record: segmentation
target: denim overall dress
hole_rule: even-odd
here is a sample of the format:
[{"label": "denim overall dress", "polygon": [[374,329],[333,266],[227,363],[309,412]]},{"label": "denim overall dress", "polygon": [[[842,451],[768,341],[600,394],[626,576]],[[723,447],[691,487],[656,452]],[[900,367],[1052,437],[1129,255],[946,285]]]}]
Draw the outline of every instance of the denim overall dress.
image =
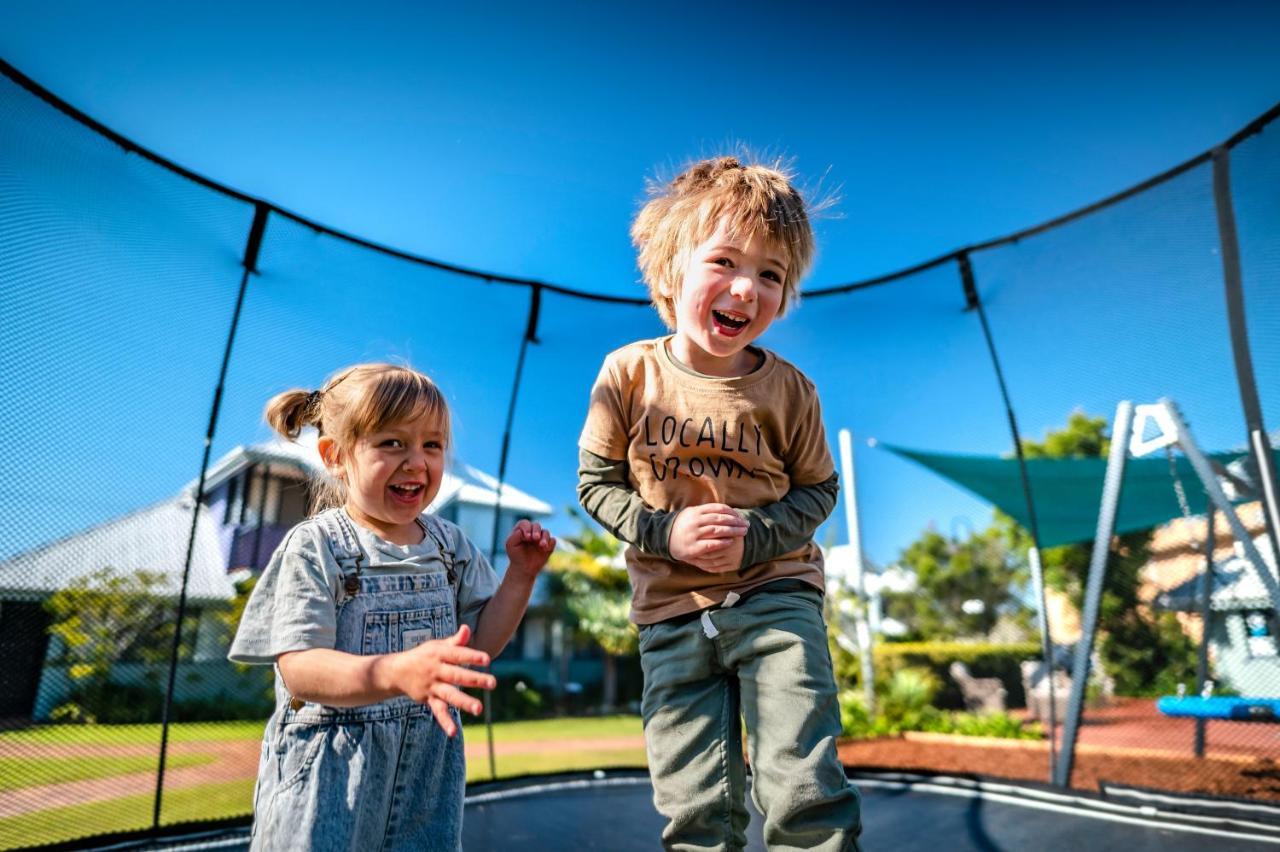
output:
[{"label": "denim overall dress", "polygon": [[[445,735],[427,706],[402,696],[365,706],[346,708],[324,706],[289,697],[277,670],[276,683],[277,705],[264,740],[255,799],[251,850],[460,850],[465,778],[464,752],[457,709],[449,708],[460,731],[453,739]],[[336,650],[365,656],[407,650],[427,640],[447,637],[456,630],[456,598],[453,559],[435,519],[425,515],[420,522],[442,552],[438,565],[405,565],[416,573],[394,573],[394,565],[380,564],[377,576],[361,570],[369,564],[350,519],[339,509],[318,516],[343,575],[337,607]]]}]

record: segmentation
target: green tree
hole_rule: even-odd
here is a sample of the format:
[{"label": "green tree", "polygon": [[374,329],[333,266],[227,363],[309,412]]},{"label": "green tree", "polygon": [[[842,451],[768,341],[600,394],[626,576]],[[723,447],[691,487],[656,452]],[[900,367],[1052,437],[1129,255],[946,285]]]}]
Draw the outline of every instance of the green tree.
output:
[{"label": "green tree", "polygon": [[[1194,681],[1196,653],[1194,643],[1184,634],[1172,613],[1155,613],[1138,599],[1142,570],[1150,559],[1151,530],[1122,534],[1114,537],[1103,580],[1098,623],[1099,632],[1098,651],[1107,674],[1113,678],[1118,693],[1133,695],[1156,694],[1173,691],[1177,683]],[[1107,457],[1111,443],[1106,420],[1077,411],[1070,414],[1066,427],[1048,432],[1042,441],[1023,439],[1022,448],[1026,458],[1088,458]],[[1078,610],[1082,610],[1092,542],[1047,548],[1041,553],[1045,585],[1065,593]],[[1031,544],[1030,535],[1005,514],[997,512],[996,525],[1002,528],[1013,553],[1026,554]]]},{"label": "green tree", "polygon": [[119,662],[138,662],[157,668],[166,661],[171,652],[174,632],[174,602],[165,593],[165,574],[143,570],[125,574],[107,567],[80,578],[49,597],[43,604],[51,616],[50,634],[61,640],[58,662],[66,666],[74,685],[73,693],[78,706],[65,708],[63,716],[90,721],[103,714],[112,698],[110,682],[112,669]]},{"label": "green tree", "polygon": [[617,658],[638,653],[638,632],[629,619],[631,589],[625,568],[618,565],[623,546],[616,538],[589,525],[573,508],[569,512],[580,524],[579,534],[563,538],[570,548],[552,553],[548,568],[553,579],[553,588],[573,620],[577,631],[597,643],[603,652],[603,707],[607,711],[615,707],[617,696]]},{"label": "green tree", "polygon": [[[260,575],[251,574],[235,582],[235,595],[230,604],[217,612],[217,618],[221,625],[224,642],[229,646],[233,640]],[[268,666],[234,663],[235,668],[241,678],[252,679],[259,683],[258,695],[266,712],[269,713],[274,703],[274,667]]]},{"label": "green tree", "polygon": [[903,551],[899,559],[900,565],[915,572],[918,588],[913,594],[885,595],[886,614],[907,624],[912,638],[929,639],[955,639],[987,635],[1002,615],[1018,613],[1024,607],[1014,592],[1026,582],[1025,567],[1009,553],[1007,535],[994,525],[985,530],[972,533],[965,539],[949,538],[933,530],[927,530]]}]

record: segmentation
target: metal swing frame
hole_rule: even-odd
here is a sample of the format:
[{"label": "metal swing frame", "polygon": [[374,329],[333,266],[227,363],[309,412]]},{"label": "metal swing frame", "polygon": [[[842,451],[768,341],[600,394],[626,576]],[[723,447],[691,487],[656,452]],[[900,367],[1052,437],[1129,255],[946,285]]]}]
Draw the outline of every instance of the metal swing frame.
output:
[{"label": "metal swing frame", "polygon": [[[1175,403],[1167,398],[1153,404],[1136,406],[1130,401],[1121,401],[1117,407],[1098,520],[1090,561],[1085,596],[1081,639],[1076,645],[1072,670],[1072,685],[1059,760],[1056,767],[1055,784],[1065,787],[1069,786],[1096,632],[1103,580],[1116,520],[1126,464],[1129,456],[1140,456],[1157,449],[1177,445],[1190,462],[1214,508],[1222,512],[1233,535],[1266,589],[1272,605],[1272,632],[1280,639],[1280,582],[1248,533],[1223,489],[1212,464],[1199,448]],[[1148,423],[1156,424],[1161,434],[1148,439],[1144,437]]]}]

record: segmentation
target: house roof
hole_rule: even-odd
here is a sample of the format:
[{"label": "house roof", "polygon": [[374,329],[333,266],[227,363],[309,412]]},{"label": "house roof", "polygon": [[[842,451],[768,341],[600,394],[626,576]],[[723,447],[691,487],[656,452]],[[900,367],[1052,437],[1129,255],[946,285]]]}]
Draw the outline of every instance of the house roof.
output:
[{"label": "house roof", "polygon": [[[142,570],[165,574],[168,592],[176,596],[180,590],[187,549],[193,503],[189,496],[183,495],[116,518],[0,562],[0,593],[7,597],[42,596],[108,567],[120,575]],[[227,571],[214,520],[206,510],[199,514],[189,576],[188,599],[194,601],[231,600],[236,592]]]},{"label": "house roof", "polygon": [[[451,480],[458,483],[457,499],[466,503],[493,507],[498,501],[498,479],[469,465],[459,464],[446,473],[440,492],[430,508],[433,512],[448,502],[443,500],[447,487],[452,485]],[[543,501],[524,492],[508,483],[503,483],[501,489],[501,508],[545,517],[553,513],[552,507]]]},{"label": "house roof", "polygon": [[[189,482],[175,498],[123,515],[12,557],[0,563],[0,597],[44,596],[106,567],[125,574],[143,570],[165,573],[171,591],[175,596],[180,588],[191,525],[191,510],[197,482]],[[312,440],[293,443],[279,440],[234,448],[211,465],[205,480],[206,494],[251,465],[267,463],[293,469],[306,476],[324,473]],[[210,511],[199,513],[188,587],[188,600],[232,600],[235,594],[217,524]],[[429,509],[434,512],[454,502],[493,507],[497,501],[497,479],[466,464],[455,464],[445,475],[439,493]],[[502,485],[502,509],[535,516],[550,516],[551,506],[508,484]]]},{"label": "house roof", "polygon": [[[206,475],[205,486],[206,494],[253,464],[272,464],[294,469],[306,476],[323,476],[325,472],[316,449],[316,434],[310,430],[295,442],[278,439],[248,446],[237,446],[213,463]],[[454,463],[447,468],[439,491],[428,510],[437,511],[455,501],[492,508],[497,501],[498,479],[465,463]],[[501,491],[501,507],[506,510],[537,516],[552,515],[552,506],[505,482]],[[184,487],[183,494],[193,494],[198,483],[193,480]]]}]

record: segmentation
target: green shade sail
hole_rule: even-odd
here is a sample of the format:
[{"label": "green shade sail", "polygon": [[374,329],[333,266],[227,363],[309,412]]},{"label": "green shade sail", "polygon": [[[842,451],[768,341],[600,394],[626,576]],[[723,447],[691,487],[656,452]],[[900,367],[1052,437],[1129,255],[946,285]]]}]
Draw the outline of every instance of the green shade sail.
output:
[{"label": "green shade sail", "polygon": [[[1028,459],[1026,463],[1039,527],[1040,546],[1047,547],[1093,540],[1095,534],[1107,462],[1105,458]],[[928,452],[879,443],[881,447],[921,465],[987,501],[1029,529],[1028,513],[1017,459]],[[1168,458],[1163,454],[1127,460],[1116,526],[1116,534],[1145,530],[1182,516]],[[1205,513],[1208,501],[1198,477],[1185,457],[1175,456],[1174,463],[1193,515]],[[1223,466],[1247,455],[1245,451],[1209,453],[1210,460]]]}]

